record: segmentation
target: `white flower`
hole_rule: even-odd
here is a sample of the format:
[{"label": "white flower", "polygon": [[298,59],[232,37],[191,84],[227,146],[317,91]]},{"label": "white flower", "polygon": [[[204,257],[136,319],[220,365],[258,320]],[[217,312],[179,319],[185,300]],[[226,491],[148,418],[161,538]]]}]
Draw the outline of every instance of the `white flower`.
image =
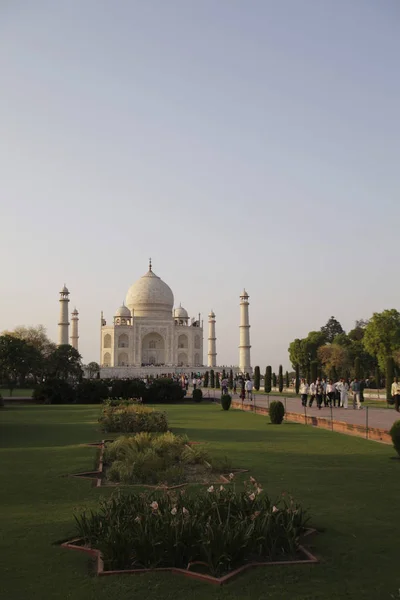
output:
[{"label": "white flower", "polygon": [[140,523],[141,519],[138,515],[134,520],[135,522]]},{"label": "white flower", "polygon": [[214,492],[214,486],[212,485],[206,490],[210,493]]},{"label": "white flower", "polygon": [[171,510],[171,514],[174,515],[178,514],[177,513],[177,508],[175,507]]},{"label": "white flower", "polygon": [[232,473],[229,474],[229,478],[231,481],[234,477],[234,474]]},{"label": "white flower", "polygon": [[258,496],[260,493],[261,495],[262,489],[263,488],[257,487],[257,488],[256,492]]},{"label": "white flower", "polygon": [[188,515],[189,513],[189,512],[184,506],[182,509],[182,512],[184,515]]},{"label": "white flower", "polygon": [[150,505],[151,508],[156,511],[156,509],[157,511],[159,506],[158,503],[156,501],[153,501]]},{"label": "white flower", "polygon": [[272,511],[273,513],[278,512],[279,509],[275,506],[274,505]]},{"label": "white flower", "polygon": [[224,491],[225,488],[221,485],[219,489],[220,492]]},{"label": "white flower", "polygon": [[253,501],[254,501],[255,497],[255,495],[253,492],[250,496],[249,494],[249,499]]}]

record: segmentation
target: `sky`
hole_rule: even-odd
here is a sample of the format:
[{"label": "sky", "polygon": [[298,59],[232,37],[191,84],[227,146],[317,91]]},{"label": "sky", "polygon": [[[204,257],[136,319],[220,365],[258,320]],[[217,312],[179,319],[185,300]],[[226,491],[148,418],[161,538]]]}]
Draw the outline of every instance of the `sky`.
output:
[{"label": "sky", "polygon": [[[388,308],[399,308],[400,138],[400,3],[396,0],[147,0],[0,1],[0,252],[1,258],[0,331],[20,325],[46,325],[50,338],[57,340],[58,294],[65,282],[71,292],[70,310],[76,305],[80,314],[80,349],[84,362],[99,361],[100,311],[109,322],[130,286],[147,271],[150,256],[156,273],[173,289],[176,306],[181,302],[192,317],[200,312],[205,321],[211,308],[216,314],[218,364],[237,365],[239,353],[239,296],[244,286],[250,295],[251,364],[290,367],[287,349],[291,341],[321,327],[333,314],[347,331],[359,319]],[[204,361],[207,353],[207,327],[204,329]]]}]

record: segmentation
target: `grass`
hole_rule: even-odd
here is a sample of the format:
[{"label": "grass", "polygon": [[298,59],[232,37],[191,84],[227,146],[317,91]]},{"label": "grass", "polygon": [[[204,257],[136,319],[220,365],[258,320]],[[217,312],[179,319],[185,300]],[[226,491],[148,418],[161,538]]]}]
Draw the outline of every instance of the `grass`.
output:
[{"label": "grass", "polygon": [[16,398],[20,397],[25,398],[31,397],[33,393],[33,389],[31,388],[15,388],[11,394],[11,390],[6,388],[1,388],[0,390],[0,394],[4,397],[9,397]]},{"label": "grass", "polygon": [[73,531],[72,512],[76,509],[95,506],[100,495],[110,494],[110,490],[93,488],[88,481],[64,477],[67,473],[89,470],[95,465],[96,450],[79,444],[100,439],[101,435],[97,425],[99,408],[95,406],[12,406],[0,411],[0,553],[1,597],[13,600],[23,598],[46,600],[99,600],[117,598],[121,600],[150,597],[154,600],[185,598],[189,600],[252,600],[275,599],[316,600],[397,598],[400,585],[398,561],[400,475],[400,461],[390,460],[396,454],[390,446],[290,423],[272,427],[265,417],[237,411],[223,411],[217,406],[202,403],[167,407],[169,418],[174,433],[187,434],[190,439],[209,443],[216,455],[229,455],[234,466],[252,469],[251,473],[261,481],[265,490],[272,496],[288,491],[311,512],[313,525],[325,530],[312,540],[313,551],[323,559],[318,566],[278,567],[262,569],[246,574],[235,583],[221,589],[165,574],[114,578],[96,578],[92,576],[88,557],[62,549],[53,543],[66,537]]}]

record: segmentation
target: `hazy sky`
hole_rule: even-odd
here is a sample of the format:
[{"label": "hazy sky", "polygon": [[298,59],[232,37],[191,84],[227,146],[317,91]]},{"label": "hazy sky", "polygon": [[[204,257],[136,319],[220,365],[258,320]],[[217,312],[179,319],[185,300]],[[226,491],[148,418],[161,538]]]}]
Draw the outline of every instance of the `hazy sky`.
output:
[{"label": "hazy sky", "polygon": [[[289,367],[287,348],[291,340],[321,326],[334,314],[348,330],[356,319],[399,305],[400,185],[400,2],[396,0],[41,0],[1,0],[0,5],[0,176],[1,258],[0,330],[22,324],[45,324],[52,339],[57,339],[58,293],[65,281],[80,313],[80,348],[84,361],[99,360],[100,310],[109,321],[132,283],[147,271],[148,257],[153,258],[153,270],[166,281],[191,315],[216,313],[218,364],[238,364],[239,294],[245,285],[250,297],[252,364]],[[207,331],[205,327],[204,360],[207,353]]]}]

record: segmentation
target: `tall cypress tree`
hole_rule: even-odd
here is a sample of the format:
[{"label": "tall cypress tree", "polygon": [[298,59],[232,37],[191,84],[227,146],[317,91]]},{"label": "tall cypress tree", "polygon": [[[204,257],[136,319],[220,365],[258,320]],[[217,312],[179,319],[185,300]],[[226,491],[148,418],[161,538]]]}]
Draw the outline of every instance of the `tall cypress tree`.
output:
[{"label": "tall cypress tree", "polygon": [[297,395],[299,393],[300,383],[300,371],[299,366],[297,363],[295,366],[295,390]]},{"label": "tall cypress tree", "polygon": [[226,377],[226,373],[225,369],[223,369],[222,374],[222,379],[225,379]]},{"label": "tall cypress tree", "polygon": [[275,373],[276,372],[272,373],[272,387],[276,388],[277,384],[277,378]]},{"label": "tall cypress tree", "polygon": [[215,379],[215,386],[216,388],[220,388],[220,383],[219,374],[217,371]]},{"label": "tall cypress tree", "polygon": [[394,361],[393,357],[388,357],[386,361],[386,399],[389,400],[392,398],[391,391],[391,386],[393,382],[394,376]]},{"label": "tall cypress tree", "polygon": [[289,379],[289,375],[288,371],[286,371],[285,376],[285,384],[287,389],[289,389],[290,384]]},{"label": "tall cypress tree", "polygon": [[283,369],[281,364],[279,367],[279,374],[278,378],[279,388],[279,392],[282,393],[283,389]]},{"label": "tall cypress tree", "polygon": [[317,361],[312,361],[310,364],[310,384],[312,381],[314,384],[317,378],[318,364],[318,362]]},{"label": "tall cypress tree", "polygon": [[269,394],[271,392],[272,376],[272,370],[271,366],[267,366],[266,369],[265,377],[264,386],[265,393]]},{"label": "tall cypress tree", "polygon": [[211,388],[215,388],[215,374],[213,369],[211,369],[210,372],[210,386]]},{"label": "tall cypress tree", "polygon": [[256,366],[254,370],[254,389],[258,391],[260,388],[260,367],[258,366]]},{"label": "tall cypress tree", "polygon": [[208,388],[209,382],[209,371],[206,371],[204,375],[203,386],[204,388]]},{"label": "tall cypress tree", "polygon": [[233,371],[234,370],[230,369],[229,377],[229,381],[228,386],[229,384],[229,389],[232,390],[233,388]]}]

